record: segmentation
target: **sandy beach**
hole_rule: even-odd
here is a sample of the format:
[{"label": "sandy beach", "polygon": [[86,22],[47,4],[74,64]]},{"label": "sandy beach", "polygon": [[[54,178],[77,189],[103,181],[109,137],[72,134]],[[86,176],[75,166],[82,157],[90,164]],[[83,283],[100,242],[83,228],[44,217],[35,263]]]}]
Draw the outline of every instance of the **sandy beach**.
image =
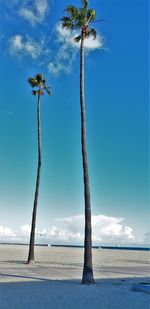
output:
[{"label": "sandy beach", "polygon": [[93,249],[93,265],[96,284],[89,286],[81,285],[82,268],[83,258],[83,249],[77,248],[42,247],[38,246],[35,248],[36,262],[34,265],[26,265],[26,261],[28,252],[28,246],[14,245],[0,245],[0,309],[11,308],[36,308],[65,309],[78,309],[82,308],[91,309],[121,309],[125,308],[132,309],[150,309],[150,294],[139,291],[134,291],[134,285],[138,283],[149,281],[149,252],[113,250]]}]

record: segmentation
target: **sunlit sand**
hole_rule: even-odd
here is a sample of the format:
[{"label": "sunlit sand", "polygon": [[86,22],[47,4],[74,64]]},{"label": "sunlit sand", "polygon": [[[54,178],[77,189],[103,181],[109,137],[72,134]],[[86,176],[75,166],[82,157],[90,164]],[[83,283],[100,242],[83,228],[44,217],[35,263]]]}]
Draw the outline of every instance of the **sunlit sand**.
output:
[{"label": "sunlit sand", "polygon": [[35,247],[36,261],[34,265],[25,265],[28,252],[28,246],[14,245],[0,245],[0,308],[24,308],[77,309],[83,308],[88,309],[104,309],[111,308],[115,309],[119,308],[138,309],[148,309],[150,303],[149,295],[145,293],[132,291],[132,287],[134,283],[143,282],[148,280],[149,262],[149,252],[112,250],[93,249],[93,262],[96,284],[89,286],[81,285],[82,268],[83,258],[83,250],[75,248]]}]

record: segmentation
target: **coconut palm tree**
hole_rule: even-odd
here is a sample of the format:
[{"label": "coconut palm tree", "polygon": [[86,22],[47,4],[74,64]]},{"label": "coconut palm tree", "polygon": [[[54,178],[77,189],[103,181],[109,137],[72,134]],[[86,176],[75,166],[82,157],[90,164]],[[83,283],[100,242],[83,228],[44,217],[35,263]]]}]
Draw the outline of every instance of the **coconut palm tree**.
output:
[{"label": "coconut palm tree", "polygon": [[29,251],[27,263],[33,263],[34,261],[34,252],[35,234],[36,220],[36,216],[38,201],[40,183],[41,167],[41,161],[42,157],[41,148],[41,128],[40,109],[40,100],[41,96],[45,93],[43,92],[46,91],[48,95],[51,95],[51,91],[49,86],[46,85],[46,81],[43,75],[44,74],[38,74],[33,77],[28,78],[28,81],[31,87],[36,89],[32,90],[32,93],[35,97],[37,94],[38,99],[37,110],[37,118],[38,138],[38,165],[37,170],[36,187],[35,192],[33,209],[32,218],[31,230],[30,237]]},{"label": "coconut palm tree", "polygon": [[95,282],[93,277],[92,258],[92,234],[91,215],[90,192],[89,180],[88,165],[87,153],[86,146],[86,113],[85,109],[84,88],[84,45],[85,39],[88,39],[91,35],[95,40],[96,36],[96,30],[92,27],[91,29],[90,24],[95,21],[96,13],[94,9],[89,9],[88,6],[89,4],[87,0],[82,0],[82,7],[78,8],[72,5],[67,6],[65,10],[66,14],[61,20],[62,27],[67,29],[74,30],[79,30],[79,35],[73,39],[77,42],[80,42],[80,97],[81,119],[81,134],[82,156],[83,173],[84,187],[85,213],[85,227],[84,250],[84,263],[82,279],[82,284],[90,284]]}]

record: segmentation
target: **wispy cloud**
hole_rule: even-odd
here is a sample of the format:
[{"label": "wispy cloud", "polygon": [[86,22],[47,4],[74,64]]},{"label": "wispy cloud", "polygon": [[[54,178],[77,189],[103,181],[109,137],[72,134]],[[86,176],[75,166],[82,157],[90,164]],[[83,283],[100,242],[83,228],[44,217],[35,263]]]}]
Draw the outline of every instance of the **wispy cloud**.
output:
[{"label": "wispy cloud", "polygon": [[40,42],[38,42],[34,40],[29,36],[28,35],[24,37],[22,35],[16,34],[18,35],[12,36],[9,40],[9,51],[11,55],[16,57],[19,58],[24,56],[28,56],[32,58],[33,59],[35,59],[44,54],[45,55],[46,55],[50,52],[48,48],[47,49],[45,45],[45,41],[44,37],[42,38],[41,38]]},{"label": "wispy cloud", "polygon": [[[56,38],[56,43],[58,46],[57,52],[55,56],[53,61],[49,63],[48,68],[49,72],[53,73],[53,74],[57,75],[62,72],[67,73],[71,71],[73,63],[74,63],[76,56],[80,46],[80,43],[75,43],[74,38],[78,35],[77,31],[71,31],[67,29],[61,27],[61,23],[56,26],[56,34],[57,40]],[[95,40],[91,37],[90,38],[85,40],[85,49],[88,51],[96,49],[99,49],[103,47],[103,39],[99,34]]]},{"label": "wispy cloud", "polygon": [[53,61],[48,64],[48,71],[55,75],[58,75],[63,72],[65,73],[69,73],[71,71],[73,62],[74,62],[76,55],[78,51],[77,45],[74,44],[73,38],[70,31],[61,28],[60,23],[56,28],[56,44],[58,47],[56,54],[53,60]]},{"label": "wispy cloud", "polygon": [[32,2],[32,6],[28,4],[30,4],[31,3],[27,1],[26,4],[24,1],[24,4],[19,11],[19,15],[29,22],[33,27],[38,23],[39,23],[43,22],[46,16],[47,11],[48,7],[48,1],[46,0],[34,0],[36,1]]},{"label": "wispy cloud", "polygon": [[[48,66],[48,70],[51,74],[58,75],[62,73],[66,73],[67,74],[71,72],[73,64],[75,60],[80,47],[80,43],[75,43],[74,38],[79,34],[75,31],[72,31],[62,28],[60,23],[56,26],[55,33],[55,50],[50,50],[48,46],[50,40],[44,36],[41,37],[39,41],[34,39],[28,35],[24,36],[19,34],[12,36],[9,40],[9,51],[11,55],[16,57],[21,58],[25,56],[31,57],[33,59],[39,58],[39,63],[43,63]],[[99,49],[103,48],[103,39],[100,35],[95,40],[91,37],[85,40],[85,50],[88,52],[92,50]],[[44,13],[45,9],[40,9],[41,0],[38,3],[38,10]],[[32,11],[28,14],[32,15]]]}]

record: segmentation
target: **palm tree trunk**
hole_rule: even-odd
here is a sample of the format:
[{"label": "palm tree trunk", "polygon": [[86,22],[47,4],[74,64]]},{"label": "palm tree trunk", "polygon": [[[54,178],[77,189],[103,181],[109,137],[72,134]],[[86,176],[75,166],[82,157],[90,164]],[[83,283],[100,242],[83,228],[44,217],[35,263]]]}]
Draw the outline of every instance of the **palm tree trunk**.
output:
[{"label": "palm tree trunk", "polygon": [[84,182],[84,188],[85,210],[85,228],[84,249],[84,263],[82,281],[83,284],[90,284],[95,282],[94,279],[93,275],[92,262],[92,235],[91,216],[90,195],[89,179],[88,168],[88,164],[86,146],[86,114],[85,110],[84,89],[84,34],[82,33],[80,52],[80,96],[81,118],[81,134],[82,156],[83,172]]},{"label": "palm tree trunk", "polygon": [[38,94],[38,101],[37,114],[38,132],[38,166],[37,171],[36,188],[35,193],[33,210],[32,217],[31,231],[30,238],[29,250],[28,259],[27,263],[33,263],[34,261],[34,250],[35,236],[36,218],[37,207],[38,203],[39,189],[40,184],[41,166],[41,129],[40,112],[40,94]]}]

